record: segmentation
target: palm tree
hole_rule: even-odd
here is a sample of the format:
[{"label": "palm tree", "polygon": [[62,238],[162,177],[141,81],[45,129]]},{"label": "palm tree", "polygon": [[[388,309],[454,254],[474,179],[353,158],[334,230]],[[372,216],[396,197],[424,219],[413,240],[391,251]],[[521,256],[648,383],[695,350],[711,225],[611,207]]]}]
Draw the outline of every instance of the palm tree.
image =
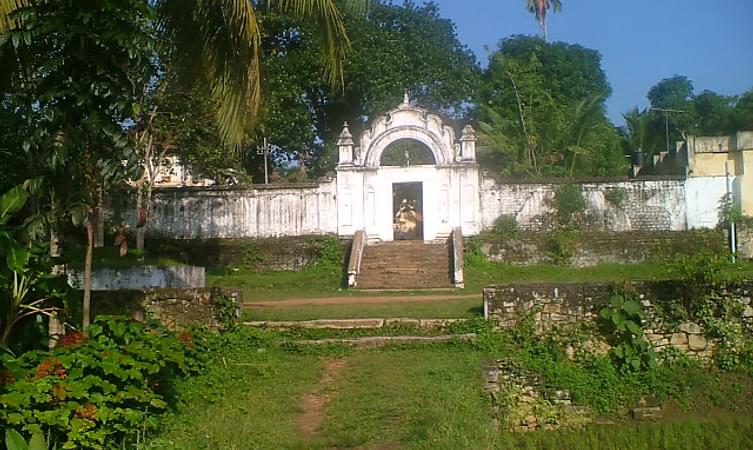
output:
[{"label": "palm tree", "polygon": [[623,114],[625,125],[626,136],[630,151],[649,151],[648,144],[649,144],[650,122],[650,113],[648,109],[640,110],[636,107],[631,110]]},{"label": "palm tree", "polygon": [[[168,39],[171,57],[176,61],[180,71],[177,76],[193,84],[205,82],[217,107],[216,120],[223,141],[233,147],[239,146],[249,126],[257,122],[261,97],[260,47],[262,33],[257,11],[252,0],[153,0],[157,16],[158,32]],[[343,59],[350,47],[338,0],[268,0],[265,5],[269,9],[315,20],[322,48],[324,73],[323,78],[333,87],[342,84]],[[35,0],[0,0],[0,35],[16,26],[14,12],[33,4]],[[348,0],[342,4],[349,8],[361,9],[369,0]]]},{"label": "palm tree", "polygon": [[549,10],[556,12],[561,10],[562,5],[560,0],[527,0],[527,8],[530,13],[534,14],[544,34],[544,40],[548,42],[547,15]]}]

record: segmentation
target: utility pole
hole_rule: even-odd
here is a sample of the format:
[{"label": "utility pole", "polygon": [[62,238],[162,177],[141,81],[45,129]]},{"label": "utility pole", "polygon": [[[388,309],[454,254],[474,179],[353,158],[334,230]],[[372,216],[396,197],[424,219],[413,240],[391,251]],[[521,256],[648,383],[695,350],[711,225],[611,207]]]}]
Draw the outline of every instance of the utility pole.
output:
[{"label": "utility pole", "polygon": [[665,119],[665,129],[666,145],[666,149],[669,153],[670,150],[669,133],[669,126],[668,121],[669,113],[684,113],[687,111],[681,110],[670,109],[664,108],[656,108],[652,107],[651,110],[659,111],[664,113]]},{"label": "utility pole", "polygon": [[264,185],[268,184],[269,180],[268,173],[268,156],[270,152],[270,147],[268,144],[266,137],[263,139],[263,143],[262,147],[257,149],[257,155],[263,155],[264,161]]}]

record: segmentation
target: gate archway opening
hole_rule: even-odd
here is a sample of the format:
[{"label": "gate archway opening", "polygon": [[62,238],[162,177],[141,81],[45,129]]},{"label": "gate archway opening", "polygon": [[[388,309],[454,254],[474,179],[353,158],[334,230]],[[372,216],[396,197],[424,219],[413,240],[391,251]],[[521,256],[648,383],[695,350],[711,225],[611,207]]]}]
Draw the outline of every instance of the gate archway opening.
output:
[{"label": "gate archway opening", "polygon": [[414,139],[404,138],[395,141],[388,145],[382,153],[380,161],[380,166],[396,166],[405,167],[419,165],[436,165],[436,161],[433,153],[427,145]]}]

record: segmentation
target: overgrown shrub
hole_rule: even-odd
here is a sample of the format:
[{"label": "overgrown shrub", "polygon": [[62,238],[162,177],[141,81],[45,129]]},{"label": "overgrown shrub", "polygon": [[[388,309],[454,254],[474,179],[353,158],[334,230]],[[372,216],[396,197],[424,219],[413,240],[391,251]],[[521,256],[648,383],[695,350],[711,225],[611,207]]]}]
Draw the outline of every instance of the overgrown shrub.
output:
[{"label": "overgrown shrub", "polygon": [[147,325],[111,317],[100,317],[83,333],[71,331],[62,338],[59,347],[51,351],[38,351],[28,352],[17,358],[7,355],[1,357],[4,368],[3,383],[0,387],[0,428],[11,427],[30,434],[39,433],[50,436],[51,445],[65,448],[114,448],[136,440],[157,427],[157,414],[166,409],[174,378],[196,372],[201,368],[198,345],[192,334],[184,333],[177,336],[156,325]]},{"label": "overgrown shrub", "polygon": [[566,227],[574,225],[577,221],[586,211],[586,201],[580,186],[573,184],[564,184],[556,190],[552,201],[552,205],[556,212],[559,224]]},{"label": "overgrown shrub", "polygon": [[493,228],[493,232],[498,235],[508,238],[516,235],[518,231],[518,225],[516,217],[513,215],[502,214],[495,220]]},{"label": "overgrown shrub", "polygon": [[645,318],[642,306],[639,302],[616,293],[611,298],[609,304],[599,311],[600,324],[605,332],[608,340],[612,346],[611,353],[618,367],[628,370],[637,371],[643,369],[653,369],[656,365],[654,354],[649,342],[645,338],[642,327],[642,322]]},{"label": "overgrown shrub", "polygon": [[551,235],[548,241],[547,250],[548,255],[553,258],[556,264],[565,264],[574,256],[576,249],[576,240],[575,235],[573,232],[566,230],[556,230]]},{"label": "overgrown shrub", "polygon": [[318,249],[319,259],[319,264],[330,267],[338,267],[342,266],[344,256],[342,244],[336,236],[328,236],[320,245]]}]

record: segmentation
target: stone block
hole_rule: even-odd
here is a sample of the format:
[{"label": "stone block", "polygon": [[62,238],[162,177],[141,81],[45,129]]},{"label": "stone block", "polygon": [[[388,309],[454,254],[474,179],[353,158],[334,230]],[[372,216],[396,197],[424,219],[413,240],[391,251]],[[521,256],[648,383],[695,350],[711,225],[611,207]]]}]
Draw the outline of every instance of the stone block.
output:
[{"label": "stone block", "polygon": [[385,319],[385,326],[399,326],[420,327],[420,320],[411,318],[391,318],[389,319]]},{"label": "stone block", "polygon": [[656,420],[661,419],[663,415],[660,407],[642,407],[638,408],[634,408],[632,411],[632,415],[634,419],[639,420],[645,420],[652,421]]},{"label": "stone block", "polygon": [[679,329],[684,332],[690,334],[702,334],[703,332],[703,328],[699,325],[693,322],[685,322],[679,326]]},{"label": "stone block", "polygon": [[707,346],[707,339],[703,335],[695,334],[689,334],[688,337],[688,346],[690,350],[695,351],[705,350]]},{"label": "stone block", "polygon": [[673,333],[670,338],[670,342],[669,340],[670,345],[675,346],[687,345],[688,343],[688,338],[686,334],[684,333]]}]

